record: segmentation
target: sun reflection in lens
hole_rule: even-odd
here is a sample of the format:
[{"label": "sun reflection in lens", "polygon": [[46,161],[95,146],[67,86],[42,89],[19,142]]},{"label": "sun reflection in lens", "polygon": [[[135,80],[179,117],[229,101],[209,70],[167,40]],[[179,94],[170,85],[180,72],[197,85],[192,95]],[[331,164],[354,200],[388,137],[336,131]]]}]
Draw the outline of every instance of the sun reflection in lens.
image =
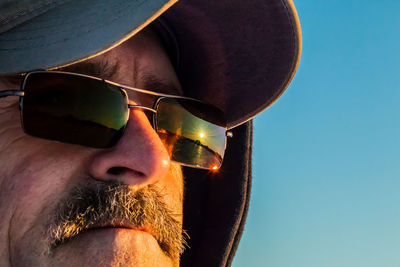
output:
[{"label": "sun reflection in lens", "polygon": [[200,132],[199,136],[201,137],[199,138],[204,138],[205,136],[206,135],[202,132]]},{"label": "sun reflection in lens", "polygon": [[212,172],[213,171],[217,171],[218,170],[218,166],[216,165],[215,165],[211,167]]}]

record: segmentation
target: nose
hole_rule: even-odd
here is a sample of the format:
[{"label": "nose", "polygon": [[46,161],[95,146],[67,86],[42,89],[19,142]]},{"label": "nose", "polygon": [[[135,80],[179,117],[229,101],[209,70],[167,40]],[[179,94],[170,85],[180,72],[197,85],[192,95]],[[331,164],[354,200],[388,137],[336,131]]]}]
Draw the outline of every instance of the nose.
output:
[{"label": "nose", "polygon": [[127,185],[137,186],[138,188],[155,183],[167,175],[170,164],[170,158],[165,148],[157,134],[151,126],[149,121],[144,113],[137,109],[131,109],[129,119],[123,136],[114,147],[97,152],[93,157],[89,165],[89,173],[94,179],[107,181],[112,180],[120,182]]}]

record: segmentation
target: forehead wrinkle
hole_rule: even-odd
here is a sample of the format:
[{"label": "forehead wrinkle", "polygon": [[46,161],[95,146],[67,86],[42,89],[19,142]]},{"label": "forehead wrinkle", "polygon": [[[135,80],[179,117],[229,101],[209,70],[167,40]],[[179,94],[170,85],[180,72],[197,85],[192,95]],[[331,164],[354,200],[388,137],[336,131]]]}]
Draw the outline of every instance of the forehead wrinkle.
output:
[{"label": "forehead wrinkle", "polygon": [[149,72],[144,72],[139,73],[139,79],[142,83],[143,84],[142,89],[162,93],[176,95],[182,95],[181,91],[170,81],[160,78],[153,74]]},{"label": "forehead wrinkle", "polygon": [[120,67],[119,62],[111,62],[105,59],[93,61],[86,61],[71,65],[61,68],[57,69],[58,71],[62,71],[78,73],[92,76],[108,80],[112,80],[116,75]]}]

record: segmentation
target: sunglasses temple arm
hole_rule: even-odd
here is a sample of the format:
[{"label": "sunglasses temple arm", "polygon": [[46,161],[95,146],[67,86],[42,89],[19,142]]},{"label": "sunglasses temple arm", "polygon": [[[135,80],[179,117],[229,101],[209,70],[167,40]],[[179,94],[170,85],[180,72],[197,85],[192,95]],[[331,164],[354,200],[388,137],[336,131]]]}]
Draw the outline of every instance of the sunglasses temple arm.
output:
[{"label": "sunglasses temple arm", "polygon": [[0,98],[10,96],[24,96],[24,91],[20,90],[6,90],[4,91],[0,91]]}]

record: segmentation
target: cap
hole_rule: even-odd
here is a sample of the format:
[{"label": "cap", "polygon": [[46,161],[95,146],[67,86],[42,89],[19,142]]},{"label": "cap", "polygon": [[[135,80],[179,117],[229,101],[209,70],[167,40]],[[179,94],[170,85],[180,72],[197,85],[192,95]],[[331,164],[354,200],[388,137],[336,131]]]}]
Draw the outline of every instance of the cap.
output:
[{"label": "cap", "polygon": [[301,34],[299,20],[292,0],[255,0],[251,1],[233,0],[206,1],[202,0],[182,0],[175,4],[175,0],[153,0],[149,1],[135,0],[85,0],[28,0],[22,1],[0,0],[0,74],[17,73],[38,69],[48,69],[81,61],[107,51],[134,35],[163,13],[161,19],[164,25],[172,34],[178,48],[179,57],[176,66],[177,73],[186,95],[210,103],[219,108],[226,114],[227,128],[232,128],[249,120],[275,102],[288,86],[297,68],[301,52]]}]

